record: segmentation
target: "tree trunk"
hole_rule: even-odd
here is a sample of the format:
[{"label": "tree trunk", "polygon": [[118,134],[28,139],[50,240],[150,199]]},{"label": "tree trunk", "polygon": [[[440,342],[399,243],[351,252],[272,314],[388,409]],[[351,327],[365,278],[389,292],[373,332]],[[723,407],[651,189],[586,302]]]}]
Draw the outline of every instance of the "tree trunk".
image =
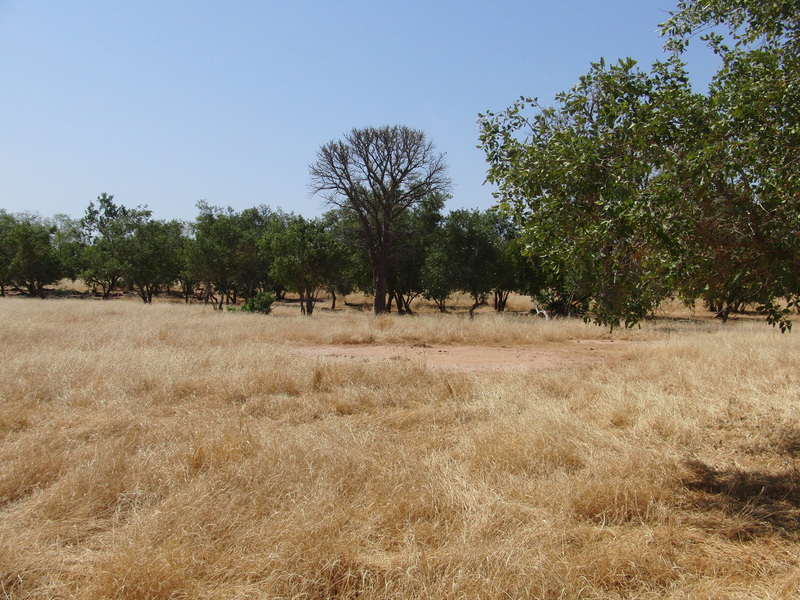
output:
[{"label": "tree trunk", "polygon": [[331,295],[331,311],[334,311],[336,306],[336,300],[337,300],[335,291],[332,290],[330,291]]},{"label": "tree trunk", "polygon": [[505,310],[510,292],[508,291],[494,291],[494,307],[497,312],[504,312]]},{"label": "tree trunk", "polygon": [[306,313],[305,294],[301,291],[298,292],[299,298],[299,302],[301,311],[301,315],[306,315]]},{"label": "tree trunk", "polygon": [[380,264],[380,260],[373,268],[373,281],[374,299],[373,308],[376,315],[387,312],[386,296],[387,292],[387,283],[386,264]]},{"label": "tree trunk", "polygon": [[306,308],[305,309],[305,314],[308,316],[312,315],[315,303],[314,296],[313,292],[306,294],[305,304]]},{"label": "tree trunk", "polygon": [[472,295],[474,300],[474,304],[472,306],[469,310],[470,319],[474,318],[474,312],[478,307],[486,305],[485,297],[483,297],[478,294],[473,293]]}]

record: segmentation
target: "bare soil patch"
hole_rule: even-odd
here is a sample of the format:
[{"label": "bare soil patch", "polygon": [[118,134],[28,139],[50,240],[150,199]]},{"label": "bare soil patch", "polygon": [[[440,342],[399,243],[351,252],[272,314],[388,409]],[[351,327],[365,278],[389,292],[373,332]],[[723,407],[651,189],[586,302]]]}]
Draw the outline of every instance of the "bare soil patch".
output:
[{"label": "bare soil patch", "polygon": [[594,365],[619,358],[621,351],[633,342],[614,340],[585,340],[577,339],[563,342],[549,342],[538,345],[517,346],[398,344],[331,345],[293,346],[288,353],[293,355],[322,357],[345,361],[374,362],[388,360],[408,361],[423,364],[433,368],[469,372],[524,369],[539,370],[561,369],[579,365]]}]

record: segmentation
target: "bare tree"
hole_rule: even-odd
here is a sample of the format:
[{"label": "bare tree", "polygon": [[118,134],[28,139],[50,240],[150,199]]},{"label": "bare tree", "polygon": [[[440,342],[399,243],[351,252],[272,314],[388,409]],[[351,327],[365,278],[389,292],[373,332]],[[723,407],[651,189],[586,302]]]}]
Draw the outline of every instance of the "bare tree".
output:
[{"label": "bare tree", "polygon": [[388,126],[380,128],[353,129],[341,140],[328,142],[318,150],[316,162],[310,166],[312,192],[323,196],[328,204],[351,213],[359,223],[373,272],[374,312],[378,314],[387,311],[386,297],[389,263],[394,247],[394,225],[399,216],[430,194],[437,193],[446,194],[450,187],[444,155],[436,153],[434,146],[421,131],[402,126]]}]

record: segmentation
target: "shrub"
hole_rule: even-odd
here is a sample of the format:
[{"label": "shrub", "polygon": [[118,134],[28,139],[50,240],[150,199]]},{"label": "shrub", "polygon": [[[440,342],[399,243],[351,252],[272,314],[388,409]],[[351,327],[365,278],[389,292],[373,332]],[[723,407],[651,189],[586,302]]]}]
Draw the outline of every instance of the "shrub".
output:
[{"label": "shrub", "polygon": [[243,305],[239,308],[230,307],[229,310],[237,310],[246,312],[268,314],[271,312],[271,307],[275,299],[275,295],[270,292],[261,291],[246,300]]}]

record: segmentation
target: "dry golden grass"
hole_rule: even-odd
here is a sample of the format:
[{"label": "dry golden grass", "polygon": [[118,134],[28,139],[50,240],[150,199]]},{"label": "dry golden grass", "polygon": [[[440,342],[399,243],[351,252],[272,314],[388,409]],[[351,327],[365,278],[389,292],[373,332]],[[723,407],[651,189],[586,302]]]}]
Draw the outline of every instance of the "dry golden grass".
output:
[{"label": "dry golden grass", "polygon": [[655,321],[611,336],[631,342],[616,362],[551,371],[515,370],[457,374],[403,361],[343,362],[288,353],[291,344],[415,343],[517,345],[610,337],[606,330],[570,321],[546,321],[518,315],[376,317],[344,311],[304,317],[279,310],[269,316],[213,312],[201,306],[118,301],[2,299],[0,311],[0,598],[541,598],[762,599],[800,596],[800,378],[800,339],[745,320],[730,323]]}]

